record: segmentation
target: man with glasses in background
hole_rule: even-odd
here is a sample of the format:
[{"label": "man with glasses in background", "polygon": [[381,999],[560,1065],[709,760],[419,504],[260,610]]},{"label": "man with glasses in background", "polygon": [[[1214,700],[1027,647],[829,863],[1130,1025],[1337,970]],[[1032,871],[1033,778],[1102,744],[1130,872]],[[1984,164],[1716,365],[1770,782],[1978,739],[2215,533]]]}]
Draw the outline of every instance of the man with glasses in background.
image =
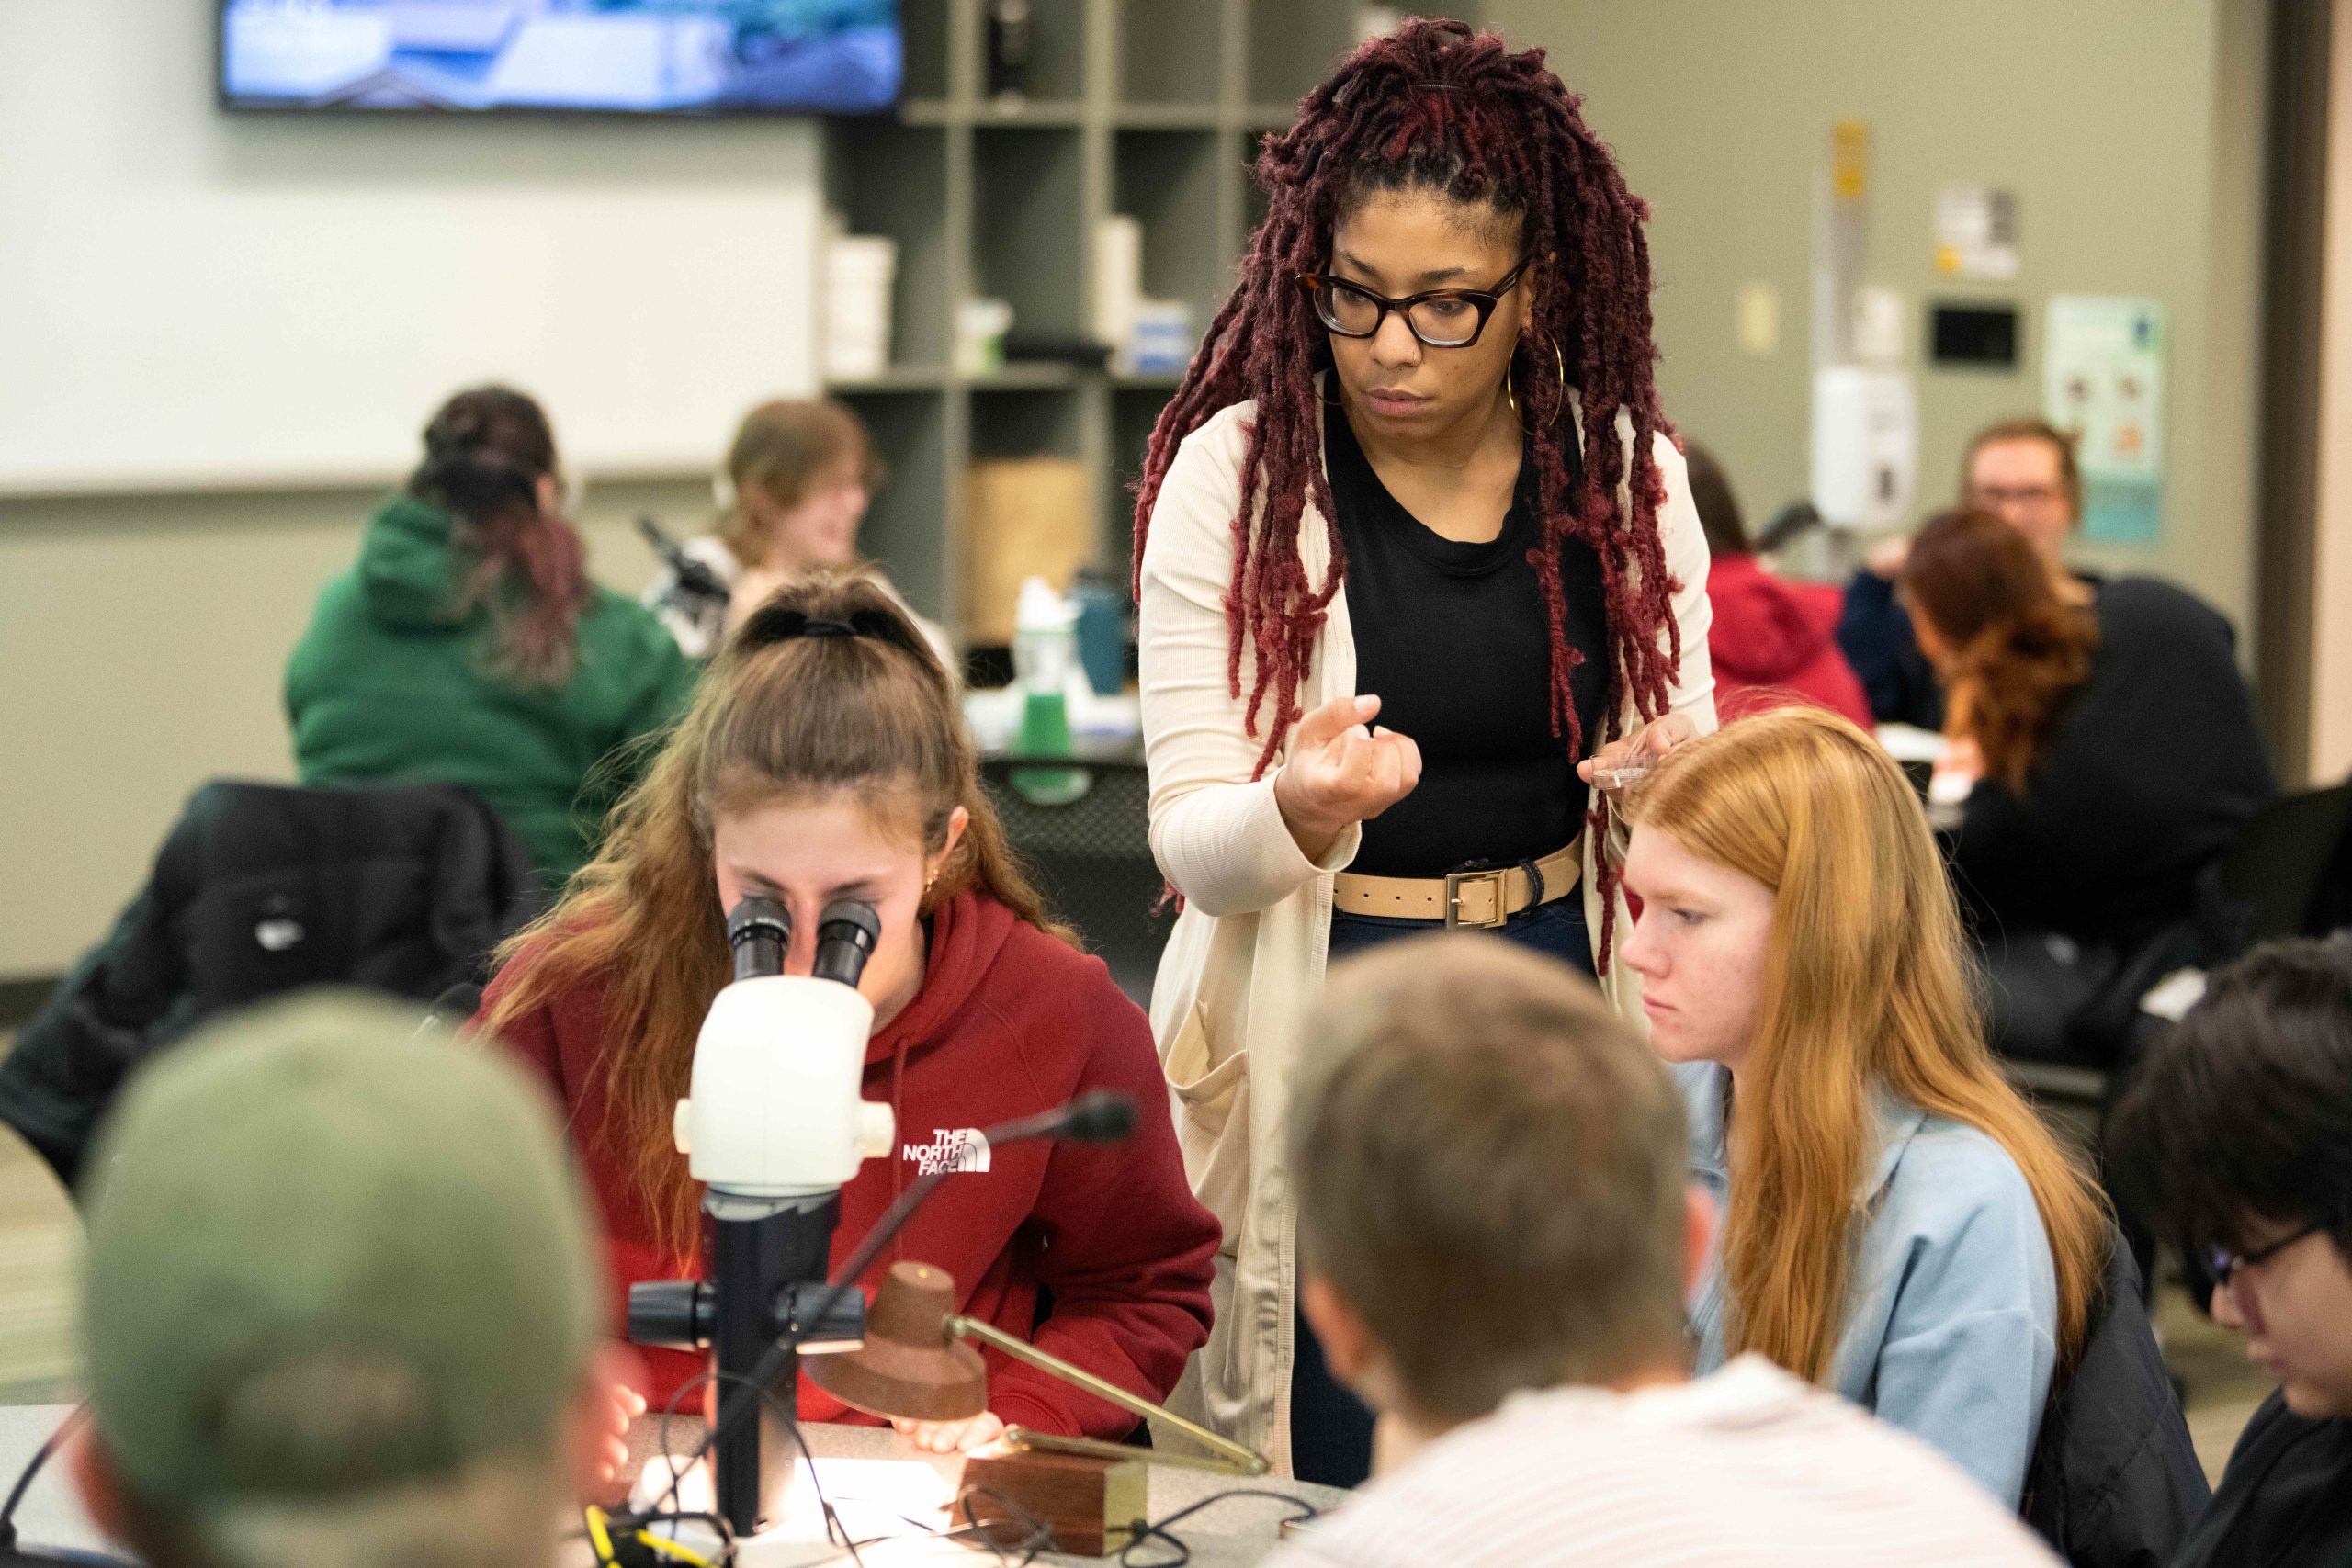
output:
[{"label": "man with glasses in background", "polygon": [[2305,1568],[2352,1562],[2352,936],[2267,945],[2212,976],[2204,998],[2150,1055],[2117,1111],[2110,1137],[2117,1169],[2138,1190],[2128,1195],[2213,1280],[2213,1318],[2245,1337],[2248,1356],[2279,1382],[2242,1434],[2208,1512],[2185,1544],[2173,1568]]},{"label": "man with glasses in background", "polygon": [[[2022,418],[2004,421],[1976,433],[1963,455],[1961,505],[1990,512],[2013,526],[2034,546],[2067,603],[2091,604],[2100,580],[2067,566],[2063,553],[2083,513],[2082,481],[2072,440],[2042,419]],[[1849,585],[1838,635],[1841,649],[1861,680],[1876,718],[1939,731],[1943,721],[1943,697],[1894,590],[1911,543],[1907,534],[1874,546]]]}]

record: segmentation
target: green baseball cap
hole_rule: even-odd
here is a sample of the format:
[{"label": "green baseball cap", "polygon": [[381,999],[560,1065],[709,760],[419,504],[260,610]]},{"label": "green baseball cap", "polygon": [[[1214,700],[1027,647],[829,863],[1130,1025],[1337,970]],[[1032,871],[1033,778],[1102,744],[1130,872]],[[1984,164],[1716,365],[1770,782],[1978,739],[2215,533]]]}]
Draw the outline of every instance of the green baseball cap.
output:
[{"label": "green baseball cap", "polygon": [[601,1258],[547,1092],[494,1053],[419,1028],[418,1013],[351,993],[312,993],[216,1021],[137,1077],[104,1128],[85,1195],[89,1224],[80,1325],[96,1432],[134,1493],[159,1506],[190,1507],[243,1500],[319,1501],[447,1473],[470,1460],[554,1438],[602,1325]]}]

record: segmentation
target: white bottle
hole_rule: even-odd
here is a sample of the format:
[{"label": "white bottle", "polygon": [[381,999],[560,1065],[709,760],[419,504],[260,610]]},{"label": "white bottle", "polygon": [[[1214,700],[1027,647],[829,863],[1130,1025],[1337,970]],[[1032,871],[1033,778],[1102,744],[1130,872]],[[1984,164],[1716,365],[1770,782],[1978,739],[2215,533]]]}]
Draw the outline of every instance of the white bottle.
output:
[{"label": "white bottle", "polygon": [[1024,579],[1017,599],[1013,660],[1016,684],[1025,693],[1065,693],[1077,664],[1075,627],[1078,611],[1040,575]]}]

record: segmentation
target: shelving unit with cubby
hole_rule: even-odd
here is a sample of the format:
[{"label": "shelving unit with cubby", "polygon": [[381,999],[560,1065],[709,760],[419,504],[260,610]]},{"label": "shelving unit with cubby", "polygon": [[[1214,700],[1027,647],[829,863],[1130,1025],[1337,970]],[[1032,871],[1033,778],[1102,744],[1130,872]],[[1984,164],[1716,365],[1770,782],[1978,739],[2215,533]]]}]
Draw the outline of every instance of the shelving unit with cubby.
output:
[{"label": "shelving unit with cubby", "polygon": [[1263,212],[1245,174],[1259,134],[1288,123],[1295,99],[1318,82],[1351,40],[1353,0],[1030,0],[1029,51],[1018,96],[987,93],[987,0],[905,0],[908,96],[895,118],[837,120],[827,130],[827,200],[850,232],[889,236],[899,253],[892,310],[892,364],[883,375],[828,386],[870,424],[891,480],[876,496],[863,540],[915,605],[965,639],[964,477],[973,458],[1052,455],[1078,458],[1086,472],[1096,561],[1123,571],[1129,555],[1129,482],[1139,470],[1148,432],[1179,378],[1032,361],[976,376],[956,368],[953,337],[958,306],[967,299],[1001,298],[1014,308],[1014,333],[1084,337],[1095,318],[1096,235],[1104,216],[1130,214],[1142,225],[1144,293],[1187,302],[1197,336],[1224,298],[1247,234]]}]

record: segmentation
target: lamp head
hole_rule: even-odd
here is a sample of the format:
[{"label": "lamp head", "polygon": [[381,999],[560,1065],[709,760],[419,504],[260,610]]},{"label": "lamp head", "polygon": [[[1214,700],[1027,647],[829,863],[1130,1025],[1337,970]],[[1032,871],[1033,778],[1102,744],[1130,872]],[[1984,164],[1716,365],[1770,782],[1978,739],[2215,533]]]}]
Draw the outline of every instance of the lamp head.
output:
[{"label": "lamp head", "polygon": [[933,1421],[969,1419],[988,1408],[984,1361],[977,1348],[949,1337],[944,1324],[956,1310],[954,1280],[947,1272],[927,1264],[903,1260],[889,1268],[868,1310],[864,1348],[853,1353],[811,1356],[800,1363],[803,1376],[853,1408],[878,1416]]}]

